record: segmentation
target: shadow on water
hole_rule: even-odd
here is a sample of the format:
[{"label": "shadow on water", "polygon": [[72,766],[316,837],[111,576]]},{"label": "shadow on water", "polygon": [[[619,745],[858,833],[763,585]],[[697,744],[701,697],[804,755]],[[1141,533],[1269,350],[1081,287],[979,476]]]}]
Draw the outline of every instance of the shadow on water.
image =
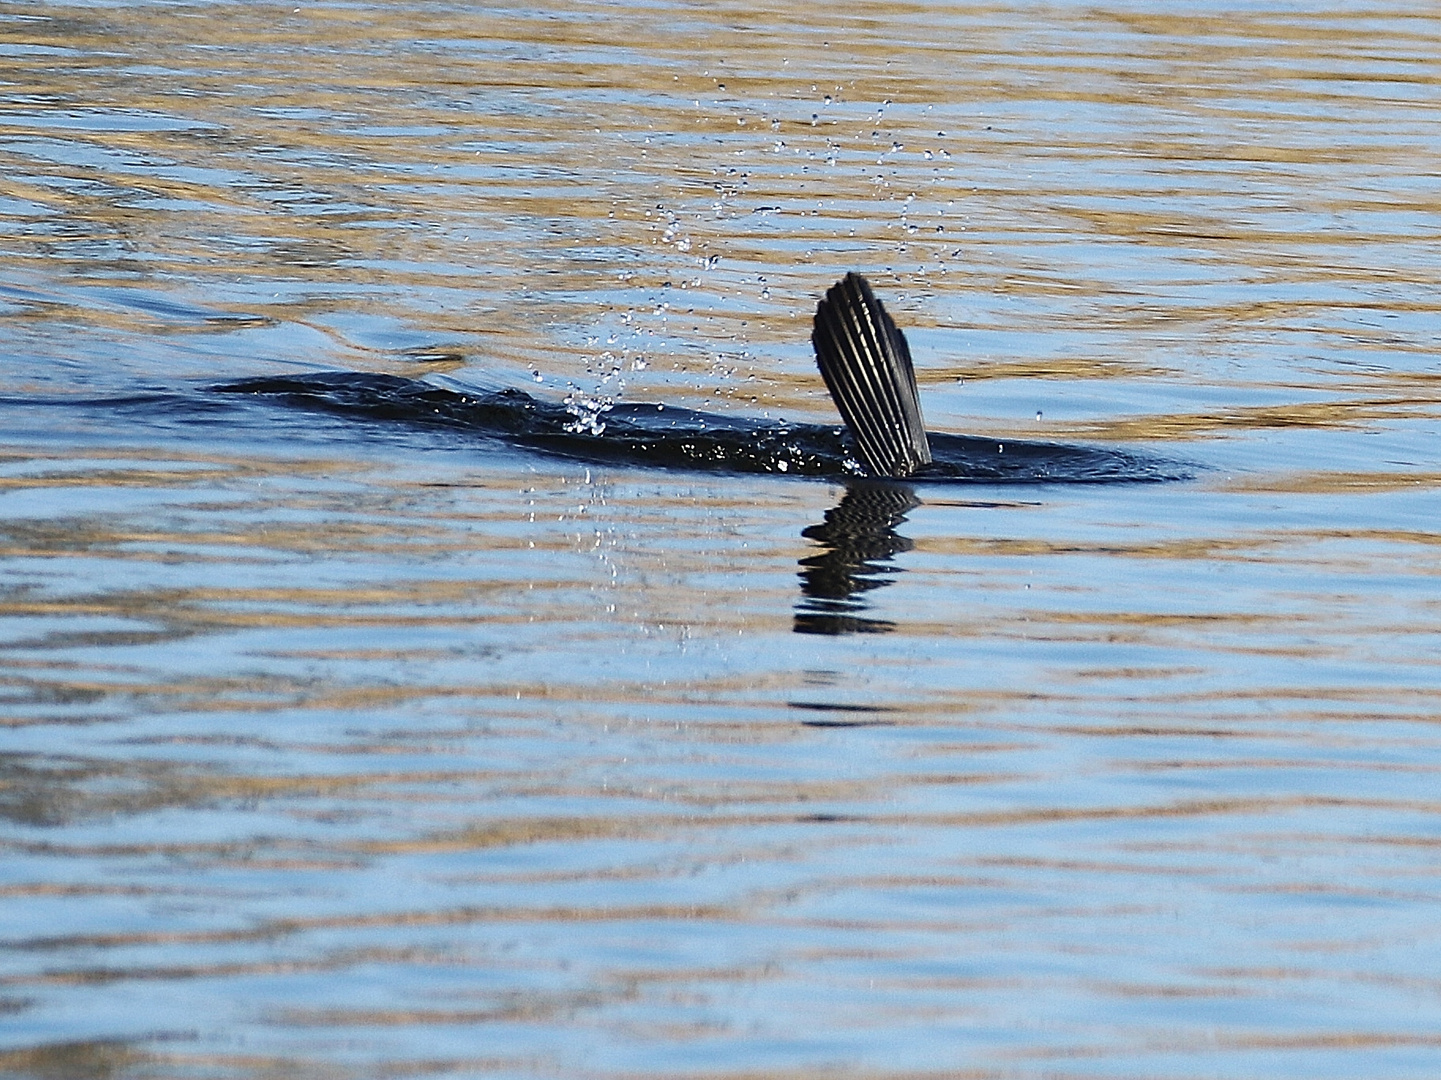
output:
[{"label": "shadow on water", "polygon": [[794,628],[796,633],[831,635],[890,632],[896,624],[860,615],[869,606],[860,598],[865,592],[888,585],[901,568],[889,563],[893,556],[910,550],[914,543],[894,530],[920,501],[909,484],[860,480],[851,482],[839,504],[826,512],[824,522],[807,527],[801,535],[822,544],[824,551],[800,560],[801,589],[803,596],[795,615]]}]

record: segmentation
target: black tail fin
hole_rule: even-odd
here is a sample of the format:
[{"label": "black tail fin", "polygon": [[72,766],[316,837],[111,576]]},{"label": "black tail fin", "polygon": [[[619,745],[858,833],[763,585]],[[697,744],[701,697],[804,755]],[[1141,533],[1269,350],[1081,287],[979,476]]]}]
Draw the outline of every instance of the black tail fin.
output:
[{"label": "black tail fin", "polygon": [[853,435],[869,472],[880,477],[905,477],[932,460],[922,418],[912,361],[904,336],[884,310],[864,278],[849,272],[818,304],[812,338],[820,371],[841,415]]}]

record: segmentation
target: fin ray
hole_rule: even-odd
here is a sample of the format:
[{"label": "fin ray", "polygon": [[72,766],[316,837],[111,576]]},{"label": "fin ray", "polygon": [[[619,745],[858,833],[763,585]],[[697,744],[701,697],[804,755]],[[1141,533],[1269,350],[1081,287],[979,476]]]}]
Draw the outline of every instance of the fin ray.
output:
[{"label": "fin ray", "polygon": [[912,359],[904,335],[890,318],[864,278],[850,272],[828,291],[817,307],[812,338],[820,371],[841,415],[852,434],[868,471],[878,476],[905,477],[932,460],[920,407]]}]

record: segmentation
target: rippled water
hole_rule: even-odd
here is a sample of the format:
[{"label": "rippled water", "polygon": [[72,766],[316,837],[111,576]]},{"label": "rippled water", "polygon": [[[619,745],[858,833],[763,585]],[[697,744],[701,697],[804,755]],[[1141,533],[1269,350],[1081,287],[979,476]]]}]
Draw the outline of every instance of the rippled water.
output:
[{"label": "rippled water", "polygon": [[[541,3],[520,10],[417,3],[0,3],[0,1074],[42,1077],[1433,1077],[1441,1073],[1441,731],[1441,299],[1441,18],[1425,5],[1061,5]],[[866,273],[910,337],[930,426],[938,431],[1079,445],[1183,464],[1174,483],[868,487],[559,458],[474,431],[213,394],[224,380],[347,371],[529,392],[593,421],[608,404],[655,401],[767,423],[835,423],[807,342],[816,297],[849,269]]]}]

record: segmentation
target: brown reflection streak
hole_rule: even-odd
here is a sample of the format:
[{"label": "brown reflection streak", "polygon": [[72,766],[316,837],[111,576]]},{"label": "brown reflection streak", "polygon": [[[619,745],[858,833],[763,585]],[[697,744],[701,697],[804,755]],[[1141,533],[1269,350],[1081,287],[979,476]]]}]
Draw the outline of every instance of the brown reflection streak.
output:
[{"label": "brown reflection streak", "polygon": [[1057,356],[1034,360],[982,359],[962,360],[928,364],[922,376],[923,383],[949,383],[961,379],[972,381],[1007,379],[1034,379],[1081,380],[1123,378],[1162,378],[1176,375],[1171,371],[1128,358]]},{"label": "brown reflection streak", "polygon": [[1255,996],[1260,992],[1253,988],[1222,987],[1197,985],[1120,983],[1114,982],[1093,984],[1096,991],[1102,994],[1127,998],[1152,999],[1192,999],[1235,998]]},{"label": "brown reflection streak", "polygon": [[1160,863],[1149,863],[1143,864],[1131,862],[1003,856],[983,856],[975,860],[978,865],[985,867],[998,867],[1028,870],[1033,869],[1063,871],[1069,873],[1092,873],[1104,875],[1133,874],[1191,877],[1213,877],[1218,873],[1214,868]]},{"label": "brown reflection streak", "polygon": [[[1390,473],[1332,472],[1301,472],[1282,475],[1231,477],[1224,485],[1224,489],[1233,491],[1299,494],[1347,494],[1428,488],[1441,485],[1441,473],[1415,471]],[[1381,530],[1344,532],[1340,530],[1322,535],[1329,539],[1359,539],[1431,544],[1441,543],[1441,533],[1407,533]]]},{"label": "brown reflection streak", "polygon": [[362,842],[353,849],[367,855],[478,850],[529,844],[595,840],[616,837],[636,837],[653,835],[686,826],[685,818],[661,819],[637,816],[633,818],[553,818],[503,819],[451,833],[408,840]]},{"label": "brown reflection streak", "polygon": [[[1441,1046],[1441,1036],[1404,1034],[1388,1032],[1355,1031],[1329,1032],[1294,1036],[1236,1035],[1216,1031],[1202,1038],[1173,1035],[1150,1043],[1150,1048],[1172,1054],[1204,1055],[1214,1053],[1218,1048],[1230,1050],[1336,1050]],[[1110,1048],[1074,1045],[1033,1047],[1011,1052],[1010,1056],[1020,1059],[1080,1060],[1101,1058],[1113,1052]],[[1253,996],[1248,991],[1232,990],[1232,996]]]},{"label": "brown reflection streak", "polygon": [[481,781],[493,778],[476,771],[441,771],[283,776],[235,776],[159,761],[67,761],[50,757],[42,767],[32,767],[17,758],[0,760],[0,816],[32,824],[55,825],[122,814],[138,814],[164,807],[205,805],[221,801],[345,796],[364,791],[372,798],[402,798],[414,802],[418,797],[412,792],[387,796],[385,788]]},{"label": "brown reflection streak", "polygon": [[159,1060],[156,1056],[140,1050],[121,1040],[95,1040],[44,1045],[11,1050],[0,1051],[0,1072],[45,1079],[78,1077],[97,1078],[119,1077],[136,1070],[151,1067]]},{"label": "brown reflection streak", "polygon": [[1273,428],[1325,428],[1354,427],[1401,418],[1433,417],[1441,414],[1441,398],[1398,397],[1391,399],[1380,398],[1337,402],[1313,402],[1274,406],[1241,407],[1221,413],[1176,414],[1134,417],[1069,424],[1065,430],[1079,436],[1130,441],[1184,440],[1234,429],[1251,431]]},{"label": "brown reflection streak", "polygon": [[44,882],[31,882],[0,887],[0,897],[15,897],[54,896],[60,897],[83,896],[141,896],[164,895],[177,890],[172,887],[148,886],[117,886]]},{"label": "brown reflection streak", "polygon": [[[1441,545],[1441,531],[1345,528],[1341,529],[1304,529],[1236,535],[1095,544],[1039,538],[953,537],[928,536],[916,542],[917,551],[953,555],[1043,556],[1048,555],[1104,555],[1130,558],[1205,561],[1240,558],[1250,560],[1284,556],[1289,563],[1297,561],[1297,545],[1343,541],[1385,544]],[[1441,474],[1319,474],[1301,474],[1294,480],[1302,493],[1319,493],[1410,488],[1413,476],[1419,486],[1441,481]],[[1226,483],[1228,488],[1245,491],[1297,491],[1286,477],[1234,477]]]},{"label": "brown reflection streak", "polygon": [[398,1009],[382,1010],[351,1008],[288,1008],[277,1013],[277,1022],[301,1027],[363,1026],[551,1022],[583,1010],[636,999],[638,995],[634,989],[622,986],[606,991],[582,991],[562,993],[545,993],[534,991],[505,995],[509,1000],[490,1008],[470,1009]]},{"label": "brown reflection streak", "polygon": [[267,941],[323,929],[349,929],[387,927],[448,926],[472,924],[561,922],[570,923],[705,919],[710,920],[747,918],[746,913],[711,905],[636,905],[592,908],[564,907],[523,909],[518,907],[464,907],[301,919],[271,919],[249,929],[175,932],[142,932],[123,934],[86,934],[33,940],[13,946],[37,950],[64,949],[77,946],[104,948],[148,944],[186,944]]},{"label": "brown reflection streak", "polygon": [[419,948],[387,948],[375,947],[339,951],[322,959],[152,966],[98,967],[46,972],[30,976],[0,977],[0,985],[28,986],[103,985],[116,982],[201,979],[259,975],[285,975],[336,971],[372,963],[447,966],[462,962],[451,951],[440,952]]},{"label": "brown reflection streak", "polygon": [[158,1052],[121,1040],[52,1043],[20,1050],[0,1051],[0,1072],[45,1080],[93,1080],[137,1076],[220,1075],[257,1080],[393,1080],[405,1076],[421,1076],[451,1072],[479,1075],[491,1072],[541,1072],[542,1061],[475,1057],[441,1059],[409,1059],[402,1063],[388,1063],[383,1070],[350,1070],[330,1062],[321,1063],[311,1059],[258,1054]]}]

